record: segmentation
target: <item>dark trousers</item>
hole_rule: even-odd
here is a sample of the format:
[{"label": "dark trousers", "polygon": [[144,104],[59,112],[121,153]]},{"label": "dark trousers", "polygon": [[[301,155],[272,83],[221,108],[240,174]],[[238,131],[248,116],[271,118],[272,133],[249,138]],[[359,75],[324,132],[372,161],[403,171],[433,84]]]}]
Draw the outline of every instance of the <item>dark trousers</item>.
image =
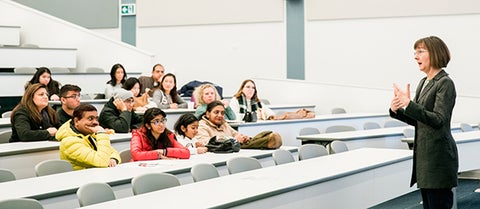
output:
[{"label": "dark trousers", "polygon": [[423,208],[426,209],[451,209],[453,205],[453,193],[451,189],[420,189],[421,191],[423,203]]}]

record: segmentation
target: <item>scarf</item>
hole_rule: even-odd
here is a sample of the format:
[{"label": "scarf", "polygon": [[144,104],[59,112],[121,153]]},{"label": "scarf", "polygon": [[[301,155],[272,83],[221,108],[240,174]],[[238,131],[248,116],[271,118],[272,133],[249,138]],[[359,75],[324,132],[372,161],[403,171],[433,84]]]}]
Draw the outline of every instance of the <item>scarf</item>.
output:
[{"label": "scarf", "polygon": [[[246,98],[244,94],[242,94],[241,93],[240,98],[237,99],[239,104],[240,112],[240,113],[244,113],[248,112],[247,103],[247,102]],[[257,109],[262,107],[261,104],[256,101],[252,99],[251,101],[250,99],[251,112],[256,112]]]}]

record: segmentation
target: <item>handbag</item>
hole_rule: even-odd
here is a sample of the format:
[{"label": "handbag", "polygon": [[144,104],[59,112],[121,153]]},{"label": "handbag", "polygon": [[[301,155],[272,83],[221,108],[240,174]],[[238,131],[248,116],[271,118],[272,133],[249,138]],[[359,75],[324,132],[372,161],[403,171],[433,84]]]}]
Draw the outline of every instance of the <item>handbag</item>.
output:
[{"label": "handbag", "polygon": [[257,121],[257,117],[256,113],[253,113],[248,111],[246,112],[245,113],[245,114],[242,120],[246,122],[255,122]]},{"label": "handbag", "polygon": [[226,153],[239,152],[241,146],[239,142],[236,140],[232,138],[223,139],[219,139],[215,136],[210,139],[208,144],[204,146],[207,147],[209,152],[220,153]]}]

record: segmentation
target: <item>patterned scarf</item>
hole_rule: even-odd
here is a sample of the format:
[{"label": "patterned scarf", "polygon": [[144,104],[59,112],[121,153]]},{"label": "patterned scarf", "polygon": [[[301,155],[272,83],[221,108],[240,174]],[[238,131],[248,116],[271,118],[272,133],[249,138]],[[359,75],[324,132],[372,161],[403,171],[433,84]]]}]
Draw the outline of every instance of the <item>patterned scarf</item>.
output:
[{"label": "patterned scarf", "polygon": [[[244,94],[241,94],[240,98],[238,98],[239,107],[240,109],[240,113],[246,113],[248,110],[247,105],[246,107],[247,102],[246,98]],[[261,104],[256,101],[252,99],[251,101],[250,99],[251,105],[251,112],[257,112],[255,111],[259,108],[261,108]]]}]

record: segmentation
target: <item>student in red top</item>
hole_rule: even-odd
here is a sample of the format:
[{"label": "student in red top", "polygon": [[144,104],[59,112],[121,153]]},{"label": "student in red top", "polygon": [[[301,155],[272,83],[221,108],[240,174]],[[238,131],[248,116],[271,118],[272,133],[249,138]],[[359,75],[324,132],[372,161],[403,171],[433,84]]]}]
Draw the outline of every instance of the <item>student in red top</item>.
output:
[{"label": "student in red top", "polygon": [[191,156],[189,150],[178,142],[175,138],[175,134],[166,128],[166,121],[167,121],[165,112],[158,108],[149,108],[144,114],[144,118],[142,126],[140,129],[132,131],[132,137],[130,147],[132,158],[133,161],[166,159],[187,159]]}]

